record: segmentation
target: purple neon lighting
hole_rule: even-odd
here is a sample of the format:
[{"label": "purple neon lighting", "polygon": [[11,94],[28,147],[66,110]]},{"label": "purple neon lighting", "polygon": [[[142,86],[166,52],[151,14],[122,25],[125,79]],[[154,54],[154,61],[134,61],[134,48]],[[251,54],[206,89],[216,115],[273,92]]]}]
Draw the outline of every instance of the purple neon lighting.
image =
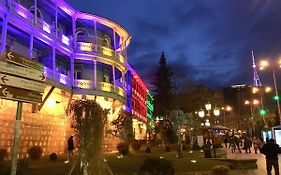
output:
[{"label": "purple neon lighting", "polygon": [[63,43],[69,46],[69,42],[70,40],[67,36],[63,35],[62,36],[62,43]]},{"label": "purple neon lighting", "polygon": [[44,22],[43,23],[43,30],[48,33],[49,33],[50,35],[51,31],[50,25]]},{"label": "purple neon lighting", "polygon": [[67,76],[63,74],[60,74],[60,81],[59,79],[60,83],[61,83],[66,85],[67,83]]},{"label": "purple neon lighting", "polygon": [[26,19],[27,19],[29,11],[28,11],[22,6],[18,4],[15,4],[15,9],[16,13]]}]

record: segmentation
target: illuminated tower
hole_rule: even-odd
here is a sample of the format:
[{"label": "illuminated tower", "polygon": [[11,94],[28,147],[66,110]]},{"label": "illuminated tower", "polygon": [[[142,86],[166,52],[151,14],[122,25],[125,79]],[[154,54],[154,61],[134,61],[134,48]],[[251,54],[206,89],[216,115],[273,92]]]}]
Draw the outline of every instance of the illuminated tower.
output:
[{"label": "illuminated tower", "polygon": [[253,70],[253,86],[259,87],[257,86],[262,86],[262,84],[257,71],[256,68],[255,59],[254,55],[254,51],[252,49],[252,58],[253,66],[252,64]]}]

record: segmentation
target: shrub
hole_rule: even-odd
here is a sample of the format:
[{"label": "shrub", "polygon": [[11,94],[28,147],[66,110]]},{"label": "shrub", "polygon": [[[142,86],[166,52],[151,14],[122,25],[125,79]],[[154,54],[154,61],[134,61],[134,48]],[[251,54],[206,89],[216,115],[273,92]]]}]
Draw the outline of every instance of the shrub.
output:
[{"label": "shrub", "polygon": [[57,154],[56,153],[52,153],[49,155],[49,159],[52,161],[58,160],[57,159]]},{"label": "shrub", "polygon": [[225,166],[222,166],[218,165],[220,166],[215,166],[212,170],[212,175],[229,175],[229,168]]},{"label": "shrub", "polygon": [[174,170],[172,166],[171,162],[165,159],[153,158],[149,158],[145,159],[143,164],[141,165],[140,170],[141,171],[147,172],[151,174],[152,175],[160,175],[158,174],[165,175],[174,175]]},{"label": "shrub", "polygon": [[0,149],[0,162],[2,162],[6,159],[4,158],[7,158],[7,154],[8,156],[7,151],[6,149]]},{"label": "shrub", "polygon": [[142,145],[139,141],[135,140],[133,142],[132,140],[131,146],[134,151],[139,151]]},{"label": "shrub", "polygon": [[129,154],[129,148],[128,144],[124,143],[120,143],[117,145],[117,149],[120,154],[125,155]]},{"label": "shrub", "polygon": [[23,175],[28,171],[30,164],[29,159],[26,158],[18,160],[17,165],[18,163],[17,169],[17,173],[15,174],[19,175]]},{"label": "shrub", "polygon": [[31,148],[30,148],[28,152],[29,157],[34,160],[37,160],[41,158],[43,153],[43,151],[41,147],[39,146],[35,146]]}]

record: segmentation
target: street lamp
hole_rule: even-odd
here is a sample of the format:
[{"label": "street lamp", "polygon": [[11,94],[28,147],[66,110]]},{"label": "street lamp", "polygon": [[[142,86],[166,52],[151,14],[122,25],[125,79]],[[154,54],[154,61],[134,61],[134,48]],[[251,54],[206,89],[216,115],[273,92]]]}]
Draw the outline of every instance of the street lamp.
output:
[{"label": "street lamp", "polygon": [[207,103],[206,105],[205,103],[205,107],[207,111],[210,111],[212,106],[211,107],[211,103]]},{"label": "street lamp", "polygon": [[201,109],[198,113],[199,117],[202,118],[205,116],[205,112],[202,110]]},{"label": "street lamp", "polygon": [[[281,113],[280,109],[279,98],[277,85],[276,80],[276,73],[275,68],[276,67],[272,66],[272,74],[274,86],[275,93],[275,97],[276,97],[279,99],[276,99],[277,108],[278,112],[279,122],[281,125]],[[264,60],[263,59],[260,63],[260,70],[262,70],[267,67],[269,66],[269,62]],[[278,65],[279,63],[279,68],[281,68],[281,63],[279,60]]]},{"label": "street lamp", "polygon": [[226,112],[228,112],[232,111],[232,107],[230,106],[225,106],[227,107],[222,107],[222,109],[224,117],[224,125],[226,128]]},{"label": "street lamp", "polygon": [[253,101],[245,100],[244,104],[247,105],[251,106],[250,107],[251,117],[254,122],[253,123],[253,130],[255,130],[255,127],[256,123],[255,125],[256,120],[254,111],[254,107],[259,104],[259,101],[255,99],[251,100]]}]

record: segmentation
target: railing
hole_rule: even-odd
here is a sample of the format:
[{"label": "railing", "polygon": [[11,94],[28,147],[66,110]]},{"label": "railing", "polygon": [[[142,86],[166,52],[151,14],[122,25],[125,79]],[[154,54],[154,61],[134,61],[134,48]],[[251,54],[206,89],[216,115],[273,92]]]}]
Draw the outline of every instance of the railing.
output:
[{"label": "railing", "polygon": [[[125,60],[122,52],[118,52],[113,50],[110,48],[99,45],[99,43],[102,43],[103,39],[98,37],[90,36],[77,36],[77,52],[90,53],[98,53],[106,56],[116,61],[116,60],[122,63],[124,63]],[[96,43],[98,44],[95,44]]]},{"label": "railing", "polygon": [[55,77],[53,77],[53,70],[47,67],[44,67],[44,75],[48,78],[56,81],[64,85],[70,86],[70,77],[66,75],[62,74],[58,72],[55,73]]},{"label": "railing", "polygon": [[97,89],[95,90],[106,92],[117,94],[123,97],[125,97],[125,93],[123,89],[110,83],[102,82],[97,82],[96,87],[96,88],[94,86],[94,81],[90,80],[79,79],[75,79],[74,82],[74,87],[83,89]]},{"label": "railing", "polygon": [[[18,3],[14,1],[12,1],[11,6],[11,10],[15,13],[23,18],[30,24],[35,26],[46,33],[53,37],[56,37],[56,32],[55,27],[50,25],[41,19],[39,18],[36,19],[36,25],[35,22],[35,15],[28,10],[24,7]],[[58,33],[57,38],[63,44],[68,45],[66,46],[71,46],[71,42],[72,42],[70,38],[62,34]]]}]

